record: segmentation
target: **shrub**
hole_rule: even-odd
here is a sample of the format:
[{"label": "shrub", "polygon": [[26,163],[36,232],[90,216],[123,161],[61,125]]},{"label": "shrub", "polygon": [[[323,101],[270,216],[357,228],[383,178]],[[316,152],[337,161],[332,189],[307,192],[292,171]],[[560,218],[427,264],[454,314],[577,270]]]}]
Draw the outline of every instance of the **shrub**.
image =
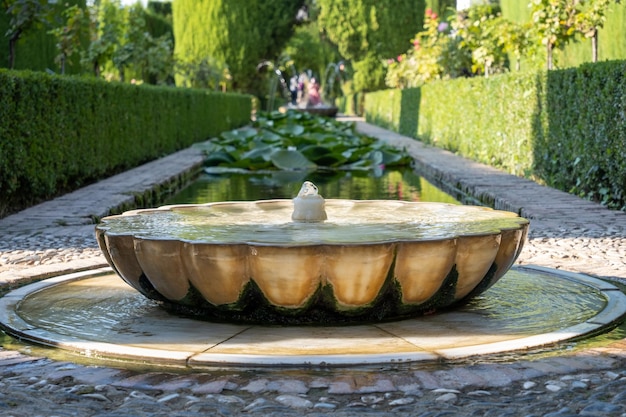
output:
[{"label": "shrub", "polygon": [[416,89],[390,90],[366,94],[365,109],[366,120],[514,174],[538,180],[556,188],[599,202],[613,208],[626,209],[626,118],[624,114],[626,91],[626,61],[612,61],[563,70],[516,73],[485,78],[459,79],[433,82]]},{"label": "shrub", "polygon": [[0,216],[112,174],[173,152],[250,121],[251,98],[245,95],[212,93],[201,90],[129,85],[75,77],[51,76],[41,73],[0,70],[0,212]]}]

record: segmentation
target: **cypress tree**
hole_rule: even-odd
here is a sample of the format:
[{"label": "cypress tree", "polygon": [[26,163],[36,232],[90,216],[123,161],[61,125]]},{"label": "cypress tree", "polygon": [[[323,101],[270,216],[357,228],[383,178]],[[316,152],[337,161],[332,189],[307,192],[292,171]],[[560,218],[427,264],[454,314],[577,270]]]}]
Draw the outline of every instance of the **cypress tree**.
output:
[{"label": "cypress tree", "polygon": [[254,91],[258,81],[257,65],[264,60],[275,60],[293,32],[296,21],[296,15],[305,0],[176,0],[173,4],[173,20],[175,40],[175,54],[180,61],[197,62],[204,60],[226,66],[232,78],[232,86],[239,91]]},{"label": "cypress tree", "polygon": [[[373,0],[316,0],[320,10],[318,21],[321,29],[338,48],[340,53],[347,59],[352,60],[355,70],[362,74],[355,74],[355,89],[359,91],[376,89],[384,86],[384,73],[382,67],[382,59],[393,58],[405,52],[409,47],[410,39],[422,29],[425,6],[425,0],[389,0],[385,1]],[[380,70],[375,70],[372,65],[379,62]]]}]

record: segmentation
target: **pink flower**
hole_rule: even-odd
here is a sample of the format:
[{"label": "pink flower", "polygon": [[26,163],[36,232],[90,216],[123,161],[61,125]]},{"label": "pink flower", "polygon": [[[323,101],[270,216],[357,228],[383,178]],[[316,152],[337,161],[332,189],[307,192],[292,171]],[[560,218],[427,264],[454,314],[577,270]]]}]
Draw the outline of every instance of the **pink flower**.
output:
[{"label": "pink flower", "polygon": [[425,12],[425,15],[428,19],[435,20],[439,17],[438,16],[431,8],[427,8]]},{"label": "pink flower", "polygon": [[403,60],[403,56],[401,55],[400,54],[397,58],[397,61],[400,62]]}]

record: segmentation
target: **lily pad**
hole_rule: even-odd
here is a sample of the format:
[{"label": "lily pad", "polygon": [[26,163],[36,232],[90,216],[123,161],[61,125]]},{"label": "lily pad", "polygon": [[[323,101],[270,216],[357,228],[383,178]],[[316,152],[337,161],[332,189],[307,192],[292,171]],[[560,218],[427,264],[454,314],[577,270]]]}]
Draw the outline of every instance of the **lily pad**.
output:
[{"label": "lily pad", "polygon": [[282,149],[276,151],[271,154],[270,159],[277,168],[284,170],[309,170],[314,169],[318,166],[309,160],[300,152],[296,150],[288,150]]},{"label": "lily pad", "polygon": [[218,137],[199,145],[206,155],[205,166],[227,166],[255,171],[271,168],[282,170],[292,170],[315,169],[319,167],[338,169],[366,170],[382,166],[394,166],[409,165],[410,159],[405,151],[396,149],[376,139],[356,132],[356,123],[340,122],[334,119],[312,115],[304,112],[289,111],[285,113],[274,112],[270,113],[260,112],[251,126],[225,132]]}]

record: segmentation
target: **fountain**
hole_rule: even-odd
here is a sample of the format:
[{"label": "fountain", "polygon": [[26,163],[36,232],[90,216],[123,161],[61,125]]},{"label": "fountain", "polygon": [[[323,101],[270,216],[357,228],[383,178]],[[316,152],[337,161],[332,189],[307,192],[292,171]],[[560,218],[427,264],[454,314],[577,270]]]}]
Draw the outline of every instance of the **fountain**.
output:
[{"label": "fountain", "polygon": [[[338,111],[336,106],[327,104],[322,100],[320,80],[316,78],[311,70],[306,70],[298,74],[290,57],[284,56],[279,64],[268,61],[264,61],[257,65],[257,72],[266,69],[271,70],[268,99],[266,107],[266,111],[273,111],[276,93],[280,93],[287,101],[286,105],[280,107],[279,111],[284,112],[291,110],[299,111],[326,117],[335,117]],[[336,80],[340,79],[340,74],[343,70],[344,63],[330,64],[325,75],[325,98],[332,102],[334,99],[333,86]],[[291,71],[291,76],[286,77],[286,70]],[[331,65],[334,71],[329,73]]]},{"label": "fountain", "polygon": [[322,199],[314,185],[306,182],[296,198],[290,199],[172,205],[154,209],[137,210],[106,218],[95,230],[99,242],[111,266],[66,273],[14,289],[0,298],[0,328],[19,341],[54,347],[54,353],[75,361],[75,353],[92,365],[108,361],[201,370],[227,366],[314,367],[389,365],[395,369],[405,363],[445,361],[515,351],[529,351],[601,333],[615,326],[626,313],[626,296],[613,284],[588,276],[533,266],[511,266],[523,246],[529,222],[512,213],[480,207],[388,200]]},{"label": "fountain", "polygon": [[98,242],[108,262],[121,278],[146,297],[156,300],[169,310],[202,319],[243,323],[310,324],[329,325],[362,322],[379,322],[424,315],[459,305],[488,289],[506,273],[521,251],[530,222],[512,213],[483,207],[406,201],[322,199],[313,183],[305,182],[296,198],[270,200],[177,205],[131,211],[105,218],[96,228]]}]

